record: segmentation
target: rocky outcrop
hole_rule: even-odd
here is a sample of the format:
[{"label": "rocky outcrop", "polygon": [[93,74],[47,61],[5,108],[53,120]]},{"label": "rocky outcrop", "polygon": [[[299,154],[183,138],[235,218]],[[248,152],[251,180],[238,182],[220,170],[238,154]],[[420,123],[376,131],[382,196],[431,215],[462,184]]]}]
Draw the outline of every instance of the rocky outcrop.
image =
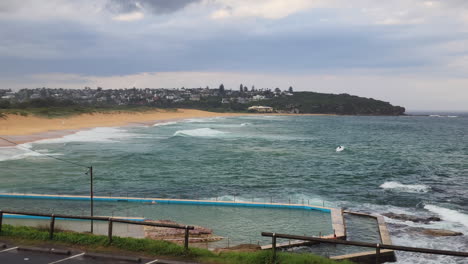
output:
[{"label": "rocky outcrop", "polygon": [[[162,227],[145,226],[144,229],[145,234],[145,238],[148,238],[156,240],[162,240],[169,241],[177,243],[183,243],[185,235],[185,230],[183,229],[168,228]],[[194,226],[194,230],[189,230],[189,243],[205,242],[218,241],[224,238],[218,236],[214,236],[212,230],[204,227],[198,226]],[[156,221],[152,220],[146,220],[146,222],[167,224],[171,224],[180,225],[174,221],[168,220],[160,220]]]},{"label": "rocky outcrop", "polygon": [[463,233],[455,231],[448,230],[442,229],[433,229],[417,227],[413,227],[406,229],[411,232],[418,233],[430,236],[461,236],[464,234]]},{"label": "rocky outcrop", "polygon": [[386,213],[382,215],[393,219],[404,221],[409,221],[417,223],[422,223],[427,224],[431,222],[435,222],[440,221],[442,220],[438,217],[433,216],[424,218],[410,215],[402,214],[390,213]]}]

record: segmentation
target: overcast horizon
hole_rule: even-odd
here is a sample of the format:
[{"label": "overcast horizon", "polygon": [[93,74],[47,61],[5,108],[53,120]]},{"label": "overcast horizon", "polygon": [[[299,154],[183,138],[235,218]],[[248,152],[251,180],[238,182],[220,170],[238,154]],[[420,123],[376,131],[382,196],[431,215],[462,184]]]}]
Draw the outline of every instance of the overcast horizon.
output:
[{"label": "overcast horizon", "polygon": [[227,88],[238,89],[239,85],[287,89],[290,85],[297,91],[311,91],[327,93],[345,93],[382,100],[405,107],[409,111],[468,111],[468,0],[400,0],[390,1],[354,0],[350,1],[330,0],[131,0],[47,0],[1,0],[0,7],[0,89],[35,88],[39,87],[64,88],[102,87],[108,89],[134,87],[143,88],[218,87],[222,82]]}]

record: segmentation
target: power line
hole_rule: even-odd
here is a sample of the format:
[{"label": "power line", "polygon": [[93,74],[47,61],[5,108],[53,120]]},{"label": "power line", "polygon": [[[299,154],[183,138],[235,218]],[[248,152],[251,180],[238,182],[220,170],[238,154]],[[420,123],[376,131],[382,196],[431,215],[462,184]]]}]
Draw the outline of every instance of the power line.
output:
[{"label": "power line", "polygon": [[39,152],[32,149],[26,148],[17,143],[0,136],[0,139],[15,145],[16,146],[24,149],[28,151],[31,151],[50,158],[54,159],[71,164],[77,166],[87,168],[89,169],[89,167],[78,163],[63,159],[58,158],[54,156]]}]

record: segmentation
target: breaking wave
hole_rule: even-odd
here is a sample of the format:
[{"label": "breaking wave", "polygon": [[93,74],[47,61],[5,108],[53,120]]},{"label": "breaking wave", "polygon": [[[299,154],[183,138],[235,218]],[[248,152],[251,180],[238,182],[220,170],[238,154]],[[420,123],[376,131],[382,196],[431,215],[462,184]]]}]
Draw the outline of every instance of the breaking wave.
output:
[{"label": "breaking wave", "polygon": [[426,185],[420,184],[403,184],[397,181],[388,181],[390,182],[386,182],[379,186],[381,188],[387,190],[397,191],[404,192],[421,193],[425,193],[429,191],[430,187]]},{"label": "breaking wave", "polygon": [[116,139],[128,138],[133,137],[137,137],[138,135],[130,133],[123,129],[114,127],[99,127],[88,130],[79,131],[73,134],[67,135],[63,137],[59,138],[46,139],[33,142],[33,144],[54,144],[58,143],[79,142],[96,142],[109,143],[116,142]]},{"label": "breaking wave", "polygon": [[209,128],[197,128],[199,129],[183,130],[179,130],[174,133],[174,136],[181,136],[200,137],[214,137],[224,135],[228,133],[217,130]]},{"label": "breaking wave", "polygon": [[[27,144],[22,144],[16,147],[1,147],[0,150],[0,162],[4,161],[15,160],[23,159],[33,157],[47,157],[41,154],[41,153],[30,150],[31,146],[28,142]],[[64,154],[56,153],[47,153],[48,156],[59,156]],[[48,152],[48,150],[42,150],[39,152]]]},{"label": "breaking wave", "polygon": [[445,208],[433,205],[428,204],[424,206],[425,209],[436,214],[440,216],[440,218],[446,221],[457,223],[461,224],[467,228],[468,228],[468,215],[455,210]]},{"label": "breaking wave", "polygon": [[170,122],[163,122],[154,124],[153,127],[164,126],[170,125],[177,124],[177,122],[172,121]]}]

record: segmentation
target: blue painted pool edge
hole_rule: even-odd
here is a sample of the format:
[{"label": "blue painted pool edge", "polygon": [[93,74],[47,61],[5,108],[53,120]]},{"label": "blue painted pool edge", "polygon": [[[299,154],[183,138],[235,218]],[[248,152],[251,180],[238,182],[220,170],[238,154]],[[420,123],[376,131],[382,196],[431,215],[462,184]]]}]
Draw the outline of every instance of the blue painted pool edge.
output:
[{"label": "blue painted pool edge", "polygon": [[[176,204],[195,205],[218,206],[247,207],[275,208],[309,210],[313,210],[331,213],[331,209],[327,208],[317,207],[309,205],[293,204],[257,203],[234,202],[218,201],[189,200],[171,199],[157,199],[144,198],[102,197],[94,197],[92,201],[115,202],[126,202],[155,203]],[[0,198],[14,198],[37,199],[65,200],[84,201],[89,201],[90,197],[76,196],[66,196],[44,195],[24,194],[26,195],[16,194],[0,194]]]},{"label": "blue painted pool edge", "polygon": [[[50,220],[51,218],[52,217],[40,216],[18,215],[6,214],[5,214],[4,213],[3,218],[8,219],[31,219],[46,220]],[[63,218],[58,217],[54,218],[57,220],[76,221],[91,221],[89,220],[81,219],[77,219]],[[144,221],[147,219],[141,218],[134,218],[118,217],[118,219],[121,219],[135,221]],[[93,220],[96,221],[106,221],[104,220]]]}]

